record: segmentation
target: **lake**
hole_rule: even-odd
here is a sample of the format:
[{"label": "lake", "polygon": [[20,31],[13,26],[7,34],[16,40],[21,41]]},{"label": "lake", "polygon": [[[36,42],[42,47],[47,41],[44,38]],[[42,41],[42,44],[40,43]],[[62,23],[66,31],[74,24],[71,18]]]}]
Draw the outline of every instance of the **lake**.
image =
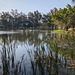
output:
[{"label": "lake", "polygon": [[51,31],[49,30],[19,30],[17,31],[0,31],[0,75],[75,75],[75,37],[74,33],[68,33],[67,35],[63,34],[59,34],[51,33]]}]

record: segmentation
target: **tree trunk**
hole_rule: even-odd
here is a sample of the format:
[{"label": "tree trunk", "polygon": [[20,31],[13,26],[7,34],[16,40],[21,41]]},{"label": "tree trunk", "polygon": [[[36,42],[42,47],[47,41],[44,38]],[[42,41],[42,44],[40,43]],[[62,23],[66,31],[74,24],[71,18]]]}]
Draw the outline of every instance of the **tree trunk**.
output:
[{"label": "tree trunk", "polygon": [[66,30],[67,32],[69,27],[67,25]]}]

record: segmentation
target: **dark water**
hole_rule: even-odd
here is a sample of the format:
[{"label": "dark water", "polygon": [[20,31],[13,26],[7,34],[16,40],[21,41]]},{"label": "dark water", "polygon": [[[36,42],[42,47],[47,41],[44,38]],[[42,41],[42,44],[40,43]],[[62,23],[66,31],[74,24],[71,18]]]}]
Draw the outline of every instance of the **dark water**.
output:
[{"label": "dark water", "polygon": [[61,35],[52,33],[49,31],[44,30],[40,31],[34,31],[26,30],[24,31],[16,31],[16,33],[14,32],[8,31],[10,32],[0,32],[0,75],[75,75],[75,34],[73,33],[69,33],[66,35]]}]

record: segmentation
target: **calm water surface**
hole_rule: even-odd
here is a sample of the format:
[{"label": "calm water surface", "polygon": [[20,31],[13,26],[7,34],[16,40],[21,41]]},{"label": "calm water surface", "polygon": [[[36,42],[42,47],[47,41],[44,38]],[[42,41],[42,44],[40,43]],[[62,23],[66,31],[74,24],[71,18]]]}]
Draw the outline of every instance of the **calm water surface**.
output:
[{"label": "calm water surface", "polygon": [[39,30],[26,30],[24,31],[0,31],[0,75],[75,75],[75,37],[74,33],[70,34],[69,33],[66,35],[62,35],[51,33],[50,31],[46,30],[45,31],[43,30],[37,31]]}]

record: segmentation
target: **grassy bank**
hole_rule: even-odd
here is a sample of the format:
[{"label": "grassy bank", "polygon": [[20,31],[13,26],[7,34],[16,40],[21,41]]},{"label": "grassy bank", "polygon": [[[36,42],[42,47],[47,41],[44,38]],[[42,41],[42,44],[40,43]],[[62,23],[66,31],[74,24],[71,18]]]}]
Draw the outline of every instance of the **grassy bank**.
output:
[{"label": "grassy bank", "polygon": [[69,31],[61,30],[54,30],[50,32],[54,33],[63,34],[67,34],[68,32]]},{"label": "grassy bank", "polygon": [[75,32],[75,28],[71,29],[73,30],[64,31],[66,30],[54,30],[50,32],[60,34],[66,34],[64,35],[69,34],[73,34],[74,36]]}]

